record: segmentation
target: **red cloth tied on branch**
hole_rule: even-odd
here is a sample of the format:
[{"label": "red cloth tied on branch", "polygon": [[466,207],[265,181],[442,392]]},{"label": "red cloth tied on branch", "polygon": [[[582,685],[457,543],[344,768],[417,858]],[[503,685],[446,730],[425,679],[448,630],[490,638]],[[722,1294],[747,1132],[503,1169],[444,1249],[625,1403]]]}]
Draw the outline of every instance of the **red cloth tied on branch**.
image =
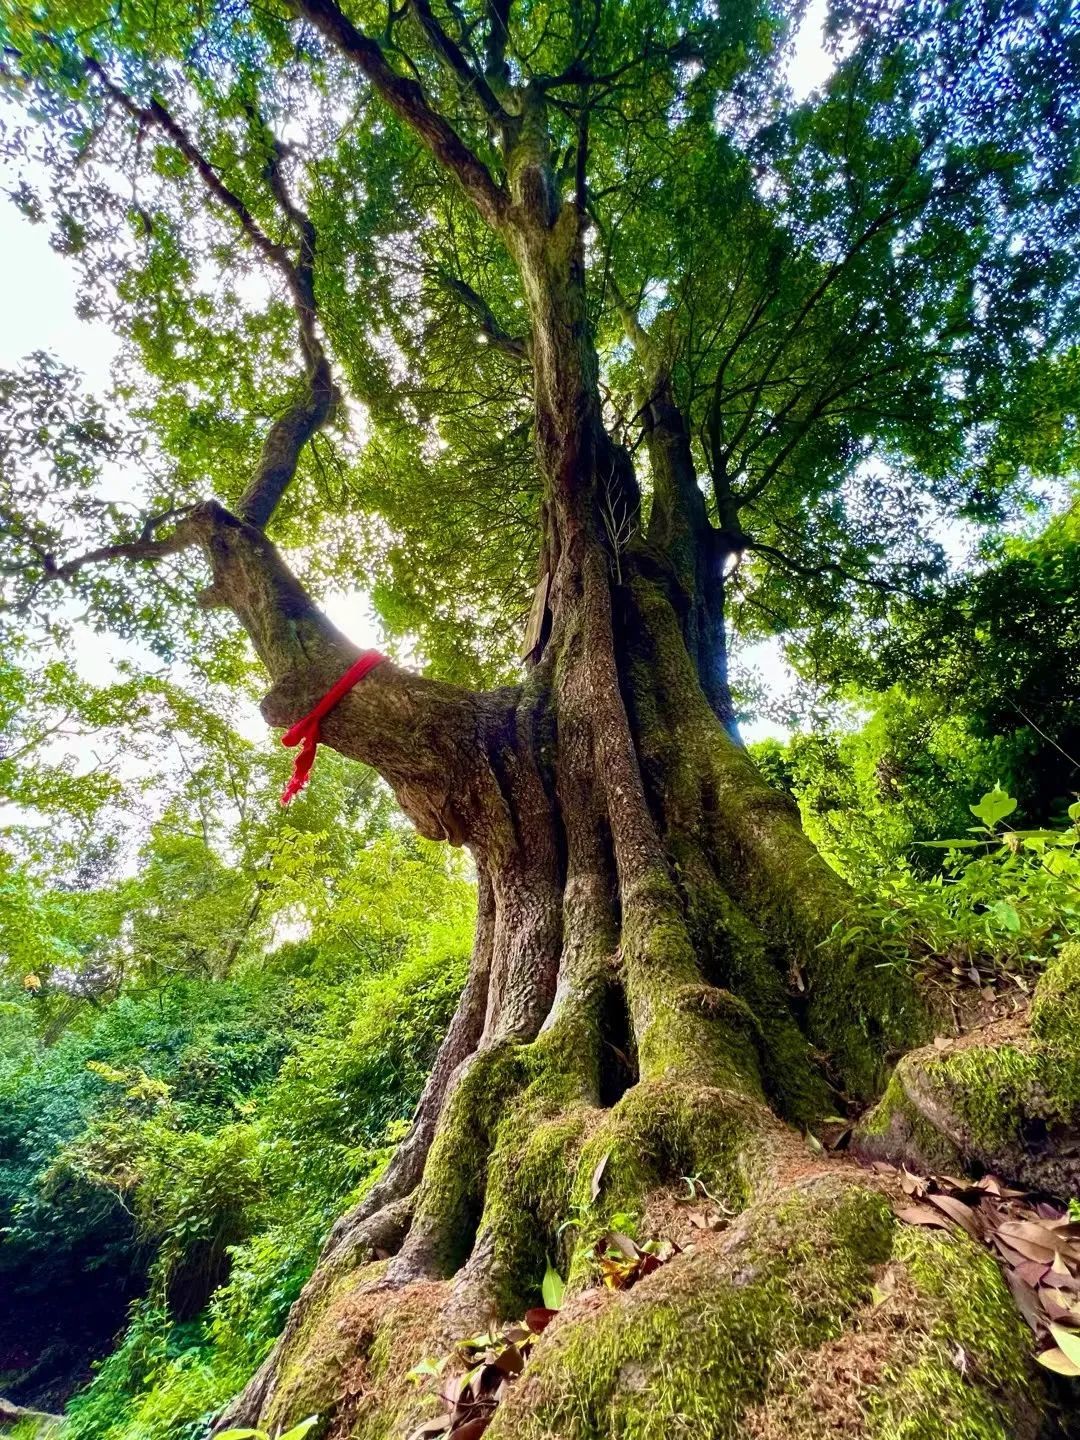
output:
[{"label": "red cloth tied on branch", "polygon": [[287,730],[282,737],[282,744],[287,747],[300,746],[291,776],[281,796],[281,804],[286,805],[306,784],[314,762],[320,735],[320,722],[348,692],[375,666],[386,658],[379,652],[372,650],[363,653],[318,702],[309,713]]}]

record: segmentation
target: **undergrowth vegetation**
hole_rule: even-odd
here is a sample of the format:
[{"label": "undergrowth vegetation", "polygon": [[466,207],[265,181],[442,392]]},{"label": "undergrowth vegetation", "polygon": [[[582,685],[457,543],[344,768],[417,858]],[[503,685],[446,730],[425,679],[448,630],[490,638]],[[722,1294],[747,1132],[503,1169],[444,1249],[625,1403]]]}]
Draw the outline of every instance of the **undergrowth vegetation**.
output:
[{"label": "undergrowth vegetation", "polygon": [[[846,931],[845,940],[884,939],[898,963],[923,962],[976,982],[1019,976],[1020,981],[1080,930],[1080,804],[1066,791],[1046,824],[1020,813],[1017,799],[997,782],[981,790],[969,781],[944,790],[941,774],[906,774],[893,754],[882,750],[878,715],[861,732],[796,738],[784,748],[771,741],[756,747],[756,757],[773,779],[797,797],[807,831],[835,868],[853,883],[867,902],[859,919]],[[1002,747],[988,746],[980,754],[984,767],[978,777],[988,783],[986,758]]]},{"label": "undergrowth vegetation", "polygon": [[[223,978],[179,975],[166,984],[132,981],[120,994],[83,1005],[54,1044],[42,1042],[41,982],[7,981],[0,1011],[0,1279],[23,1318],[97,1289],[106,1296],[98,1345],[127,1325],[119,1345],[71,1404],[65,1434],[102,1440],[145,1440],[203,1434],[203,1418],[245,1380],[276,1336],[334,1218],[376,1177],[407,1122],[463,984],[472,930],[473,890],[461,867],[390,826],[331,885],[315,863],[320,848],[304,835],[287,836],[291,886],[314,886],[321,949],[310,938],[287,940]],[[41,1403],[61,1394],[72,1353],[86,1337],[71,1336],[52,1357],[58,1388],[40,1370],[18,1373],[18,1346],[10,1342],[0,1388]]]}]

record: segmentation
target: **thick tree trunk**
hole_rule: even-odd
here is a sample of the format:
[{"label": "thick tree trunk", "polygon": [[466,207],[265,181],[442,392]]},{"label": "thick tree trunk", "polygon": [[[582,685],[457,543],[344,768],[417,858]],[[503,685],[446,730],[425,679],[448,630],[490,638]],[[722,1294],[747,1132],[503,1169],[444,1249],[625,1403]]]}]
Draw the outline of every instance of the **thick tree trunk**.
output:
[{"label": "thick tree trunk", "polygon": [[[699,1177],[724,1216],[762,1201],[767,1255],[746,1228],[734,1233],[699,1305],[711,1315],[744,1280],[766,1305],[801,1304],[788,1341],[797,1348],[848,1322],[893,1241],[882,1197],[827,1175],[767,1208],[807,1158],[798,1129],[879,1093],[892,1060],[927,1036],[927,1020],[910,977],[835,938],[855,899],[803,836],[793,802],[770,789],[736,739],[723,664],[723,568],[732,543],[708,521],[682,420],[666,388],[657,389],[647,417],[653,503],[645,532],[630,458],[604,434],[585,313],[581,218],[573,205],[555,206],[539,139],[517,152],[507,241],[521,268],[530,314],[551,613],[546,649],[522,686],[477,696],[381,666],[328,717],[323,734],[338,750],[378,767],[422,831],[471,848],[480,884],[479,920],[469,980],[404,1145],[361,1205],[338,1223],[277,1347],[223,1421],[284,1426],[315,1410],[330,1417],[333,1435],[390,1435],[416,1424],[426,1402],[403,1379],[416,1360],[535,1303],[549,1256],[579,1285],[590,1279],[593,1242],[616,1215],[633,1214],[646,1232],[684,1177]],[[261,534],[208,507],[190,521],[212,560],[215,598],[238,612],[276,682],[263,708],[272,724],[292,723],[356,653],[322,620]],[[525,1384],[491,1433],[589,1436],[624,1432],[597,1414],[546,1422],[543,1407],[566,1405],[576,1383],[556,1349],[545,1373],[554,1389]],[[639,1391],[672,1344],[643,1309],[643,1334],[597,1357],[583,1340],[582,1367],[638,1365],[619,1393]],[[739,1376],[724,1406],[680,1433],[728,1435],[755,1393]],[[782,1203],[798,1207],[818,1251],[790,1250]],[[743,1337],[725,1331],[735,1367],[756,1374]],[[639,1416],[625,1433],[662,1434]],[[1030,1419],[1019,1400],[1010,1413],[1020,1432]]]},{"label": "thick tree trunk", "polygon": [[[772,1187],[790,1156],[791,1138],[778,1116],[805,1126],[878,1088],[890,1057],[919,1037],[924,1021],[914,991],[872,955],[844,951],[831,936],[852,905],[850,893],[804,838],[791,800],[772,791],[725,727],[702,682],[697,559],[679,577],[649,534],[616,550],[600,509],[613,469],[626,463],[599,429],[566,443],[576,417],[549,429],[552,464],[591,467],[552,508],[552,623],[546,651],[522,688],[473,696],[387,670],[374,672],[326,724],[329,742],[378,765],[424,832],[468,844],[477,862],[481,909],[469,982],[405,1143],[359,1209],[339,1222],[280,1343],[228,1418],[285,1422],[308,1403],[294,1367],[341,1279],[383,1252],[377,1285],[391,1309],[408,1296],[439,1297],[429,1325],[446,1343],[533,1303],[548,1255],[583,1276],[589,1256],[564,1223],[587,1210],[594,1226],[615,1213],[641,1213],[682,1175],[701,1175],[720,1205],[736,1211]],[[268,719],[291,721],[350,655],[301,597],[261,538],[219,514],[212,518],[219,594],[240,611],[279,681],[265,704]],[[297,643],[305,658],[302,686],[293,671]]]},{"label": "thick tree trunk", "polygon": [[[681,614],[645,543],[618,558],[588,528],[560,546],[551,642],[524,687],[474,699],[386,676],[383,688],[427,705],[480,748],[439,810],[475,853],[481,898],[474,956],[465,991],[404,1146],[358,1210],[339,1221],[277,1347],[223,1421],[283,1427],[318,1411],[334,1436],[408,1435],[438,1402],[404,1378],[414,1364],[535,1304],[549,1257],[576,1287],[594,1282],[592,1244],[617,1216],[634,1215],[642,1239],[665,1235],[681,1176],[701,1177],[717,1214],[747,1213],[715,1249],[685,1257],[600,1314],[583,1291],[496,1415],[490,1435],[583,1437],[668,1434],[677,1414],[686,1435],[794,1434],[799,1396],[767,1385],[758,1347],[779,1346],[793,1375],[826,1337],[874,1327],[867,1297],[881,1273],[903,1277],[906,1328],[884,1327],[874,1341],[896,1370],[895,1404],[902,1415],[912,1386],[945,1384],[951,1362],[935,1336],[958,1327],[955,1293],[976,1285],[983,1305],[968,1345],[990,1349],[962,1404],[1000,1415],[1000,1434],[1036,1435],[1039,1422],[1025,1370],[1026,1343],[994,1264],[967,1243],[904,1232],[873,1182],[810,1158],[797,1128],[877,1092],[891,1058],[918,1040],[924,1020],[915,992],[892,970],[833,943],[832,925],[849,914],[853,897],[807,843],[790,802],[767,787],[708,702]],[[368,754],[375,741],[345,706],[333,742]],[[705,1324],[715,1355],[684,1339]],[[382,765],[399,784],[396,754]]]}]

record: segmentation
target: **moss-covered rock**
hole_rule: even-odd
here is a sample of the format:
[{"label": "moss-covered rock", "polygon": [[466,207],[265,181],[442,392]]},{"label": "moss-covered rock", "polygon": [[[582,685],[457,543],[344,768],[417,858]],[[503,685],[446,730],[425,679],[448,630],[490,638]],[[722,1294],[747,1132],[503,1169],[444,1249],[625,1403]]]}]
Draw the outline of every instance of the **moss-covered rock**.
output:
[{"label": "moss-covered rock", "polygon": [[1080,1047],[1080,941],[1065,946],[1057,957],[1048,964],[1036,987],[1031,1009],[1031,1033],[1042,1040]]},{"label": "moss-covered rock", "polygon": [[1019,1022],[917,1050],[902,1058],[881,1101],[859,1126],[855,1145],[866,1157],[902,1161],[922,1170],[973,1168],[988,1170],[1028,1187],[1068,1198],[1080,1192],[1080,946],[1072,945],[1053,961],[1036,987],[1028,1027]]}]

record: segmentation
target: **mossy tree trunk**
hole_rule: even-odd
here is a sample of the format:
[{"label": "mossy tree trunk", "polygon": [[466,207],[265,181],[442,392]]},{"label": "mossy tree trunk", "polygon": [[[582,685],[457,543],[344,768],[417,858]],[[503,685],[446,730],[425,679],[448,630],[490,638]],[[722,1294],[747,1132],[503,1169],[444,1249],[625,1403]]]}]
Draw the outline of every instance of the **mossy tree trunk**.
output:
[{"label": "mossy tree trunk", "polygon": [[[390,1291],[450,1281],[442,1314],[447,1335],[519,1313],[534,1298],[547,1254],[576,1263],[568,1217],[640,1209],[658,1187],[701,1173],[723,1205],[740,1210],[767,1184],[785,1140],[780,1118],[803,1125],[877,1091],[889,1061],[919,1037],[925,1020],[906,978],[831,938],[855,898],[803,836],[793,801],[768,787],[735,737],[723,642],[723,567],[738,539],[709,520],[683,423],[665,377],[658,373],[646,406],[652,485],[647,525],[631,457],[606,433],[585,304],[584,215],[577,203],[557,201],[539,113],[525,112],[509,167],[511,195],[497,222],[520,269],[530,315],[538,464],[543,486],[542,562],[551,578],[543,651],[521,686],[475,694],[380,665],[323,723],[327,743],[381,771],[422,834],[469,847],[477,866],[480,912],[469,980],[405,1143],[362,1205],[333,1229],[323,1266],[284,1337],[231,1418],[271,1413],[283,1359],[328,1277],[378,1252],[392,1254],[381,1283]],[[357,652],[319,613],[260,531],[210,505],[185,523],[207,552],[215,578],[207,599],[236,611],[276,683],[262,706],[272,725],[295,722]]]},{"label": "mossy tree trunk", "polygon": [[[414,676],[388,662],[379,666],[323,721],[322,738],[343,754],[377,768],[421,833],[471,850],[480,888],[477,930],[468,982],[405,1141],[359,1208],[339,1220],[277,1346],[226,1418],[281,1427],[313,1409],[343,1416],[334,1434],[392,1434],[411,1412],[388,1357],[423,1314],[426,1349],[520,1313],[535,1300],[548,1256],[579,1282],[589,1269],[591,1243],[615,1214],[646,1216],[655,1198],[687,1176],[703,1176],[715,1203],[734,1214],[773,1194],[792,1167],[793,1129],[879,1093],[891,1063],[926,1036],[927,1020],[910,977],[834,937],[857,901],[804,837],[793,801],[768,787],[737,739],[726,672],[724,569],[741,544],[737,512],[708,516],[684,422],[663,367],[649,361],[643,408],[651,485],[645,505],[630,455],[607,433],[587,312],[584,196],[561,199],[548,148],[543,94],[524,91],[502,134],[509,188],[497,188],[410,84],[393,73],[329,0],[305,0],[300,9],[361,69],[460,181],[517,263],[527,304],[542,521],[540,572],[551,577],[541,645],[522,685],[477,693]],[[348,666],[358,651],[319,612],[256,524],[207,503],[184,520],[172,545],[201,544],[214,574],[206,602],[232,608],[275,682],[262,707],[269,724],[292,725]],[[823,1251],[772,1254],[773,1299],[824,1286],[829,1316],[791,1333],[800,1345],[849,1313],[892,1243],[879,1196],[848,1199],[835,1186],[806,1210]],[[341,1370],[380,1353],[386,1393],[363,1381],[367,1420],[354,1430],[342,1397]],[[729,1434],[735,1410],[699,1432]],[[668,1399],[682,1407],[691,1376]],[[567,1433],[606,1433],[599,1421]],[[775,1206],[765,1227],[787,1223]]]}]

